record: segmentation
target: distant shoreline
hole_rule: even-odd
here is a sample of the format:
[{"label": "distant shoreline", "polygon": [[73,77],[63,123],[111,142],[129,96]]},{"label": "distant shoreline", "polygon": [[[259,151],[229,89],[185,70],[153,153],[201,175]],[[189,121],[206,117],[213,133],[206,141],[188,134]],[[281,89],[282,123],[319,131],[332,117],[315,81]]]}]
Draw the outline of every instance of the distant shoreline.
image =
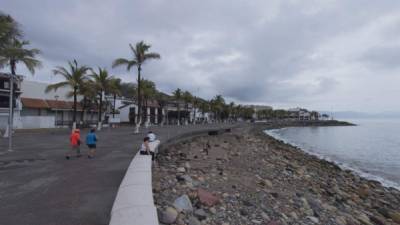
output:
[{"label": "distant shoreline", "polygon": [[268,129],[276,129],[288,127],[301,127],[316,126],[314,127],[320,126],[318,127],[325,126],[357,126],[357,124],[354,124],[346,121],[334,120],[324,120],[326,121],[320,120],[301,121],[295,120],[296,121],[284,120],[271,120],[273,121],[259,122],[255,122],[256,126],[265,126],[267,127],[263,130]]},{"label": "distant shoreline", "polygon": [[[287,128],[294,127],[306,127],[315,126],[315,125],[305,124],[300,125],[298,124],[278,124],[280,125],[275,124],[267,127],[268,128],[263,129],[262,134],[274,139],[279,142],[282,142],[283,145],[287,145],[293,148],[299,149],[305,154],[314,156],[320,159],[336,165],[345,171],[348,170],[356,175],[368,180],[381,183],[382,186],[389,188],[394,188],[400,191],[400,186],[395,182],[391,181],[379,176],[365,172],[355,168],[353,168],[349,165],[346,165],[340,162],[324,157],[323,155],[314,153],[293,144],[280,139],[269,134],[264,131],[271,130]],[[326,124],[322,124],[316,125],[320,127],[333,126],[357,126],[357,125],[344,121],[333,121]]]}]

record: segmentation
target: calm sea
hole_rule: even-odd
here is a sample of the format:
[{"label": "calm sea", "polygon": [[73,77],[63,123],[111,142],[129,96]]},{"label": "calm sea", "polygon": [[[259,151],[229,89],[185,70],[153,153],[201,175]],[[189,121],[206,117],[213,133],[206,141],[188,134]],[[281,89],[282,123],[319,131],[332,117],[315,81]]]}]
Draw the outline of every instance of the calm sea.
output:
[{"label": "calm sea", "polygon": [[380,181],[386,186],[395,187],[400,190],[400,120],[350,120],[345,120],[351,122],[358,124],[358,126],[334,127],[294,127],[265,131],[270,135],[292,145],[299,147],[305,151],[330,161],[333,161],[343,168],[350,169],[358,173],[364,177]]}]

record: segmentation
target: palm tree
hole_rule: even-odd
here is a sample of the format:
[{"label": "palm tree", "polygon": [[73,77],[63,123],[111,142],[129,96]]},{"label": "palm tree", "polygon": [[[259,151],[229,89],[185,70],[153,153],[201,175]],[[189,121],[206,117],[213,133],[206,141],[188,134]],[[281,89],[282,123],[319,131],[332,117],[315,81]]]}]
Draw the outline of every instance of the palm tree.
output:
[{"label": "palm tree", "polygon": [[211,103],[211,107],[215,114],[216,119],[220,120],[221,118],[221,114],[223,110],[225,103],[225,102],[224,98],[220,95],[216,95],[210,102]]},{"label": "palm tree", "polygon": [[185,125],[187,125],[187,123],[189,119],[189,118],[186,117],[190,117],[189,108],[189,104],[192,100],[193,98],[192,94],[188,91],[184,91],[182,95],[182,99],[183,99],[185,105],[186,111]]},{"label": "palm tree", "polygon": [[113,101],[114,99],[113,106],[113,118],[115,118],[116,108],[116,100],[117,96],[121,96],[122,94],[122,86],[121,79],[117,78],[115,78],[111,80],[110,91],[110,92],[113,96]]},{"label": "palm tree", "polygon": [[229,116],[231,120],[233,120],[234,114],[235,103],[233,101],[228,105],[229,111]]},{"label": "palm tree", "polygon": [[20,38],[22,36],[17,23],[10,15],[7,15],[0,12],[0,49],[2,49],[6,47],[12,40],[16,38]]},{"label": "palm tree", "polygon": [[138,91],[137,89],[138,95],[138,111],[136,129],[135,133],[139,133],[139,129],[141,121],[141,95],[140,97],[141,91],[140,83],[141,79],[141,75],[142,65],[147,61],[151,59],[159,59],[160,55],[157,53],[152,52],[148,52],[151,46],[142,41],[137,43],[136,43],[135,47],[130,44],[129,45],[131,50],[133,54],[133,58],[129,59],[121,58],[116,59],[113,63],[112,66],[114,68],[118,66],[126,66],[126,67],[129,72],[131,68],[135,66],[137,67],[138,75],[137,73]]},{"label": "palm tree", "polygon": [[41,67],[41,62],[36,59],[37,55],[41,52],[37,49],[29,49],[25,48],[26,45],[30,45],[28,41],[21,41],[14,37],[2,44],[0,51],[0,68],[7,66],[9,66],[11,71],[10,80],[10,85],[9,108],[9,122],[8,126],[9,146],[9,150],[12,151],[12,139],[13,119],[13,115],[14,107],[13,103],[14,99],[14,81],[16,74],[16,67],[18,63],[22,63],[29,70],[31,74],[34,74],[37,67]]},{"label": "palm tree", "polygon": [[[208,112],[209,112],[210,108],[210,103],[208,101],[204,100],[200,102],[199,107],[202,113],[203,117],[204,118],[205,118],[205,114]],[[205,120],[202,121],[205,122]]]},{"label": "palm tree", "polygon": [[[87,81],[82,83],[81,87],[79,88],[78,93],[79,95],[83,96],[83,99],[81,101],[82,108],[81,115],[81,122],[85,121],[84,117],[85,113],[85,112],[88,108],[92,108],[92,105],[95,105],[97,100],[96,98],[97,94],[95,86],[95,83],[91,80],[87,80]],[[73,97],[73,91],[67,94],[69,95],[66,97]]]},{"label": "palm tree", "polygon": [[156,88],[155,83],[149,80],[142,79],[140,83],[141,89],[141,93],[142,101],[144,102],[146,119],[146,127],[147,127],[150,117],[151,116],[147,114],[147,110],[149,101],[154,99],[156,94]]},{"label": "palm tree", "polygon": [[76,127],[77,100],[77,96],[86,81],[90,80],[87,74],[90,68],[86,66],[78,66],[77,60],[73,60],[73,62],[69,61],[68,63],[69,67],[69,70],[64,67],[58,66],[53,70],[53,74],[62,76],[66,80],[61,82],[49,85],[47,87],[45,91],[48,92],[52,90],[56,90],[62,87],[70,87],[73,92],[72,94],[74,99],[73,112],[73,129],[77,128]]},{"label": "palm tree", "polygon": [[[155,98],[157,101],[162,111],[162,114],[167,104],[168,100],[168,95],[165,94],[161,92],[157,91],[155,97]],[[165,114],[163,114],[161,118],[162,118],[162,121],[160,121],[161,126],[164,125],[165,119]],[[168,114],[168,112],[165,113]]]},{"label": "palm tree", "polygon": [[192,99],[193,101],[193,124],[196,124],[196,109],[198,106],[200,102],[199,98],[195,96],[194,95]]},{"label": "palm tree", "polygon": [[113,76],[109,76],[108,71],[99,67],[98,69],[98,73],[91,69],[92,74],[90,76],[93,80],[95,89],[96,89],[98,97],[99,97],[98,118],[98,128],[100,131],[102,124],[103,118],[102,114],[103,104],[103,99],[104,93],[108,92],[111,88],[111,83],[114,78]]},{"label": "palm tree", "polygon": [[173,95],[177,103],[178,119],[178,127],[180,124],[180,101],[182,98],[182,92],[180,88],[177,88],[173,93]]}]

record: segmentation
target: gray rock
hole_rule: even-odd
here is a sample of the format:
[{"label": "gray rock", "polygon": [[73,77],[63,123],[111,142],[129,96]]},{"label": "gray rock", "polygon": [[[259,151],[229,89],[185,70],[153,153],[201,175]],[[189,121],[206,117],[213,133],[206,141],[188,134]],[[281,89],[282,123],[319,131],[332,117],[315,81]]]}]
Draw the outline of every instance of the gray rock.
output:
[{"label": "gray rock", "polygon": [[179,167],[178,169],[177,167],[177,172],[181,173],[185,173],[186,171],[187,170],[183,167]]},{"label": "gray rock", "polygon": [[188,183],[192,183],[193,181],[193,179],[188,175],[186,174],[181,177]]},{"label": "gray rock", "polygon": [[192,212],[193,210],[193,208],[190,200],[188,196],[186,195],[182,195],[174,201],[173,206],[180,212],[184,211],[185,212]]},{"label": "gray rock", "polygon": [[261,224],[262,222],[262,221],[254,219],[250,221],[253,223],[256,224]]},{"label": "gray rock", "polygon": [[188,221],[188,225],[201,225],[201,223],[196,217],[192,216],[190,217],[189,217]]},{"label": "gray rock", "polygon": [[171,207],[167,207],[162,213],[161,211],[160,221],[165,224],[171,224],[175,222],[178,215],[178,213],[175,209]]},{"label": "gray rock", "polygon": [[184,166],[186,169],[190,169],[191,167],[189,162],[186,162]]},{"label": "gray rock", "polygon": [[319,223],[319,219],[315,217],[311,216],[306,217],[312,222],[315,223]]},{"label": "gray rock", "polygon": [[199,220],[203,220],[207,218],[208,216],[208,214],[202,209],[198,209],[196,210],[195,210],[194,214]]},{"label": "gray rock", "polygon": [[212,208],[209,208],[210,213],[215,214],[217,213],[216,209],[214,207],[210,207]]},{"label": "gray rock", "polygon": [[264,220],[269,221],[271,220],[267,213],[263,212],[262,211],[261,216]]},{"label": "gray rock", "polygon": [[249,213],[245,210],[243,209],[239,209],[240,214],[243,216],[248,216]]}]

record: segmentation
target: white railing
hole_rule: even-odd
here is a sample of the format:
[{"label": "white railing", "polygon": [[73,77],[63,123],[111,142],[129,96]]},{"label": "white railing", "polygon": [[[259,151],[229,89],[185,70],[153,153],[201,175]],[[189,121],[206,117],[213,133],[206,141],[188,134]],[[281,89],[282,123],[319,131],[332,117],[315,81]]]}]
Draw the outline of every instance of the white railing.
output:
[{"label": "white railing", "polygon": [[111,213],[110,225],[158,225],[157,209],[154,204],[152,190],[152,165],[151,156],[145,155],[140,155],[138,152],[130,164],[121,184],[120,185]]}]

